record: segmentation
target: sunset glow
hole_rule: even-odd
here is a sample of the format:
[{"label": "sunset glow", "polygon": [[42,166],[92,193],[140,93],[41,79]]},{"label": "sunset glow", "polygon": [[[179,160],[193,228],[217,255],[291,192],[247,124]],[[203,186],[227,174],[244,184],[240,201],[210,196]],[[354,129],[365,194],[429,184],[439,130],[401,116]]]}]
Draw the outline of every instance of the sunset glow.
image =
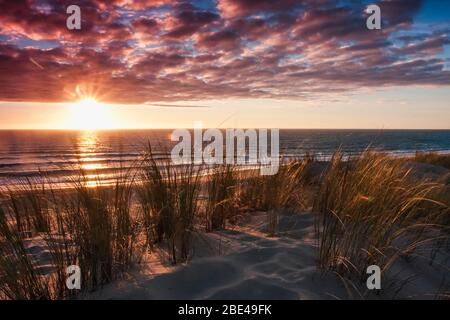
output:
[{"label": "sunset glow", "polygon": [[114,128],[114,124],[112,120],[111,115],[108,111],[108,107],[92,98],[85,98],[73,104],[70,107],[70,114],[67,120],[68,129],[83,130],[91,130],[110,129]]}]

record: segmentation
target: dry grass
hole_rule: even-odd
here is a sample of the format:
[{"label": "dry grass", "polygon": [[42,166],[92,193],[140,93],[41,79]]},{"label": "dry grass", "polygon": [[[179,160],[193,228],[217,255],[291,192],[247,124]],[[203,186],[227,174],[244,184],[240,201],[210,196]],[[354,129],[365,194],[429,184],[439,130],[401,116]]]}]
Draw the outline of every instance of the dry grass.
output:
[{"label": "dry grass", "polygon": [[306,159],[304,160],[297,160],[291,161],[280,166],[279,170],[275,175],[267,176],[260,176],[257,171],[249,171],[240,176],[239,183],[239,196],[238,200],[241,207],[247,208],[248,211],[263,211],[267,212],[268,231],[269,236],[275,236],[278,231],[278,223],[280,211],[285,210],[304,210],[307,206],[306,194],[307,174],[308,167],[312,160]]},{"label": "dry grass", "polygon": [[[131,216],[130,207],[132,187],[134,183],[130,172],[124,177],[118,177],[115,185],[108,189],[100,187],[90,187],[83,171],[80,169],[80,175],[72,181],[72,188],[55,192],[48,183],[41,183],[39,189],[30,181],[21,185],[19,190],[9,191],[1,207],[0,216],[0,294],[11,299],[55,299],[72,297],[76,292],[66,289],[66,267],[77,264],[81,269],[83,291],[94,290],[109,282],[125,270],[133,263],[134,245],[137,234],[135,217]],[[52,271],[44,271],[27,246],[31,239],[43,241],[48,252],[46,264]]]},{"label": "dry grass", "polygon": [[238,196],[239,206],[246,208],[250,211],[254,210],[267,211],[281,209],[305,209],[307,205],[304,192],[305,185],[307,184],[307,170],[311,160],[293,160],[280,166],[279,170],[275,175],[261,176],[258,170],[249,171],[245,171],[239,175],[238,188]]},{"label": "dry grass", "polygon": [[231,165],[224,165],[213,167],[206,183],[207,187],[207,197],[205,207],[204,221],[206,231],[225,229],[227,221],[234,218],[233,216],[237,213],[237,208],[235,207],[236,199],[236,192],[237,174],[235,166]]},{"label": "dry grass", "polygon": [[424,163],[440,166],[450,169],[450,155],[448,154],[440,154],[433,152],[416,152],[416,154],[414,158],[414,161]]},{"label": "dry grass", "polygon": [[67,228],[66,232],[74,243],[77,251],[77,265],[81,268],[83,277],[82,282],[87,286],[94,289],[111,281],[115,275],[126,270],[131,263],[134,252],[134,244],[137,237],[137,224],[136,217],[131,214],[131,200],[134,183],[134,176],[131,172],[123,176],[118,176],[114,185],[110,189],[99,187],[89,187],[87,182],[84,178],[73,181],[75,192],[64,199],[65,219]]},{"label": "dry grass", "polygon": [[169,159],[158,161],[155,158],[150,146],[142,165],[142,182],[139,188],[139,199],[143,213],[146,232],[147,244],[151,246],[152,244],[165,242],[173,264],[185,261],[189,258],[191,237],[194,230],[194,220],[199,214],[199,199],[201,167],[195,166],[194,164],[182,165],[173,165]]},{"label": "dry grass", "polygon": [[335,271],[341,275],[364,275],[368,265],[377,264],[383,271],[387,271],[399,257],[407,257],[423,246],[437,244],[444,234],[439,232],[449,227],[443,224],[445,218],[449,213],[448,204],[443,203],[437,196],[442,190],[441,184],[412,180],[409,172],[404,166],[402,161],[395,161],[386,155],[376,154],[368,151],[349,161],[345,161],[341,153],[335,154],[323,179],[315,201],[314,210],[319,213],[317,224],[319,247],[319,264],[322,269]]}]

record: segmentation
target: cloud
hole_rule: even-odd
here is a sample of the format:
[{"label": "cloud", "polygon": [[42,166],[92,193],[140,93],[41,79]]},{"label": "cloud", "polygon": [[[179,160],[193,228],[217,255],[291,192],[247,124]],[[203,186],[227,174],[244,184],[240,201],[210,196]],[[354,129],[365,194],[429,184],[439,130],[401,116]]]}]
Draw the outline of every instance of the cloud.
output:
[{"label": "cloud", "polygon": [[151,103],[145,103],[146,105],[150,105],[155,107],[168,108],[210,108],[209,106],[197,105],[189,105],[173,104],[155,103],[149,102]]},{"label": "cloud", "polygon": [[212,1],[126,0],[102,1],[78,0],[82,13],[82,31],[67,31],[65,8],[73,1],[65,0],[1,1],[0,11],[0,101],[70,101],[77,98],[75,87],[82,85],[105,102],[137,104],[156,102],[160,105],[177,106],[176,101],[230,98],[265,98],[314,100],[332,93],[341,93],[369,87],[423,85],[446,86],[450,84],[450,72],[445,66],[444,48],[449,44],[450,23],[438,29],[415,23],[414,19],[421,12],[422,0],[374,0],[382,8],[383,30],[367,30],[365,6],[362,2],[350,0],[337,1],[317,0],[224,0]]},{"label": "cloud", "polygon": [[[279,0],[275,1],[269,0],[219,0],[218,7],[224,16],[229,18],[238,16],[240,17],[252,14],[280,12],[289,11],[293,9],[302,5],[302,1],[292,0]],[[305,3],[311,1],[304,1]]]}]

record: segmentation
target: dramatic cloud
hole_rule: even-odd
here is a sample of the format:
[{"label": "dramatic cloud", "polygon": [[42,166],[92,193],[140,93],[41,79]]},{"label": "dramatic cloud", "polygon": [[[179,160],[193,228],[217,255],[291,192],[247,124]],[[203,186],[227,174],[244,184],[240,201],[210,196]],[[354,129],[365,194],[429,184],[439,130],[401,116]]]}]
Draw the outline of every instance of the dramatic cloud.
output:
[{"label": "dramatic cloud", "polygon": [[[185,1],[153,0],[76,1],[68,0],[18,0],[0,2],[0,101],[71,101],[79,98],[79,87],[105,101],[119,103],[138,103],[167,102],[235,97],[256,98],[289,98],[312,99],[335,92],[343,92],[369,87],[421,85],[450,85],[450,74],[444,48],[449,45],[450,24],[428,25],[414,21],[422,9],[422,0],[374,0],[382,8],[383,30],[367,30],[366,25],[366,1],[290,0],[201,0]],[[82,29],[69,31],[66,27],[66,6],[75,3],[81,7]]]}]

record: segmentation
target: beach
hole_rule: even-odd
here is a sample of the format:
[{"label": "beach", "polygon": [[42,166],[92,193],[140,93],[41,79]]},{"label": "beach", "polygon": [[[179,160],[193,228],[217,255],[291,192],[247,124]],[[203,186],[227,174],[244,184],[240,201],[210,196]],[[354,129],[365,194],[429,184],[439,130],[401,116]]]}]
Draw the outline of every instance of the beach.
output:
[{"label": "beach", "polygon": [[[153,130],[114,130],[92,131],[56,130],[0,130],[0,185],[14,186],[24,178],[34,179],[40,175],[39,170],[44,171],[49,179],[60,187],[70,182],[70,178],[77,176],[80,164],[85,171],[90,181],[99,181],[107,185],[113,183],[115,174],[129,170],[138,165],[148,143],[152,143],[154,156],[159,159],[167,159],[175,143],[169,139],[173,130],[165,129]],[[347,155],[354,155],[363,151],[368,147],[397,156],[414,156],[417,151],[444,153],[450,152],[450,130],[341,130],[281,129],[280,134],[280,155],[285,159],[296,159],[312,154],[319,160],[327,161],[338,148]]]},{"label": "beach", "polygon": [[[449,246],[448,221],[449,172],[447,155],[436,153],[419,153],[414,156],[400,157],[367,151],[350,159],[337,152],[328,161],[318,160],[312,157],[284,162],[276,176],[260,176],[257,170],[244,170],[231,166],[219,166],[209,170],[208,176],[193,166],[176,168],[168,162],[157,162],[150,156],[140,160],[144,164],[132,175],[133,181],[120,174],[115,184],[108,186],[92,185],[80,169],[79,178],[72,181],[72,188],[57,190],[25,182],[19,190],[9,191],[3,188],[1,247],[6,256],[0,262],[0,270],[4,270],[3,298],[21,298],[34,299],[41,295],[47,299],[225,299],[264,300],[287,299],[444,299],[448,297]],[[63,282],[66,265],[80,263],[83,274],[81,290],[68,290]],[[380,265],[382,272],[382,288],[374,291],[368,289],[366,268],[373,264]],[[18,265],[23,275],[8,274],[8,268]],[[19,246],[9,242],[18,238]],[[19,290],[13,284],[26,285]]]}]

